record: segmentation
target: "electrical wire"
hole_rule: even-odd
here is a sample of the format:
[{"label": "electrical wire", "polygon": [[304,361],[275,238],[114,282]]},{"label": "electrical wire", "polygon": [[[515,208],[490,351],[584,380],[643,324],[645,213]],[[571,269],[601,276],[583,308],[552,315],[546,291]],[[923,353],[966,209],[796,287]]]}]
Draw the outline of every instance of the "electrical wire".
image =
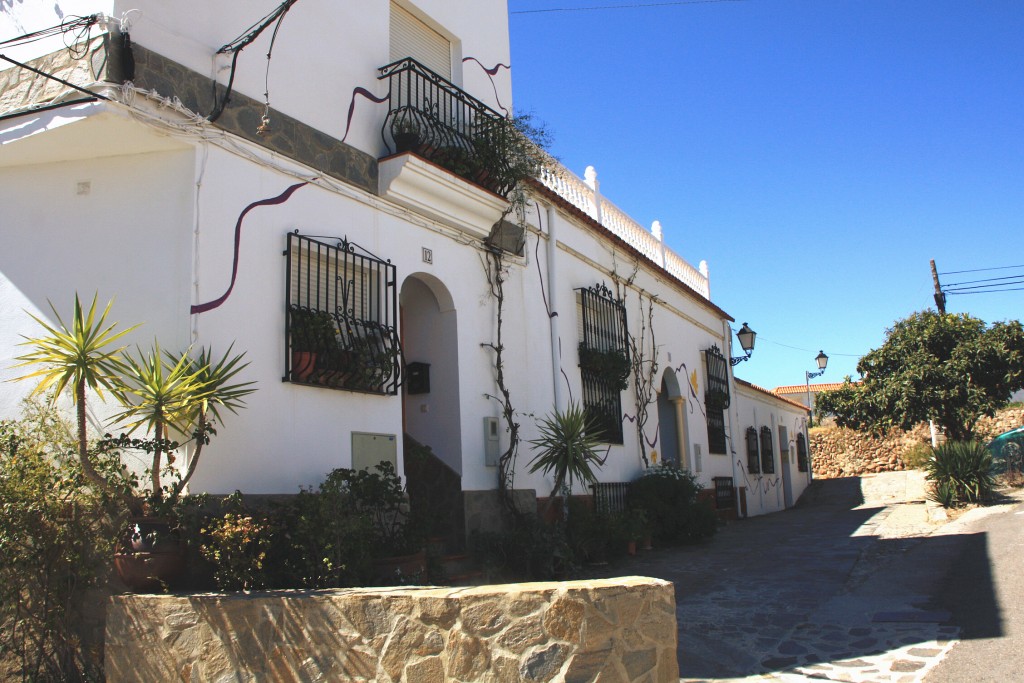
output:
[{"label": "electrical wire", "polygon": [[[978,280],[966,281],[944,285],[942,289],[951,288],[955,288],[964,285],[980,283],[995,282],[1005,280],[1020,280],[1024,279],[1024,275],[1012,275],[1014,276],[1009,276],[997,278],[989,278]],[[1007,283],[1010,284],[1017,284],[1015,283]]]},{"label": "electrical wire", "polygon": [[223,113],[232,92],[238,57],[242,50],[257,39],[261,33],[273,23],[284,16],[298,0],[286,0],[281,5],[244,31],[241,35],[218,49],[217,54],[232,54],[232,58],[228,81],[223,98],[218,103],[217,92],[218,83],[214,79],[213,92],[215,105],[214,109],[207,118],[212,122],[216,121]]},{"label": "electrical wire", "polygon": [[983,268],[977,269],[954,271],[950,271],[938,273],[940,275],[948,275],[989,271],[1011,269],[1020,269],[1024,268],[1024,265],[1017,265],[1013,266],[1007,266]]},{"label": "electrical wire", "polygon": [[[43,40],[60,35],[64,36],[65,45],[69,50],[73,50],[76,57],[84,56],[86,47],[75,51],[75,46],[87,40],[91,32],[91,27],[99,23],[102,15],[96,14],[85,16],[71,15],[58,25],[1,41],[0,46],[20,46]],[[69,44],[68,35],[74,36]]]}]

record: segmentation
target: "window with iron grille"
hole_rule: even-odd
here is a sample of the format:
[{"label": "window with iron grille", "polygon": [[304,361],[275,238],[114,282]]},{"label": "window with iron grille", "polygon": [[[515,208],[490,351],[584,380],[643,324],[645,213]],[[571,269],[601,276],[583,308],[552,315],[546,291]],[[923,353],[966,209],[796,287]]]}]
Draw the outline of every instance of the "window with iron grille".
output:
[{"label": "window with iron grille", "polygon": [[806,441],[802,433],[797,436],[796,442],[797,458],[798,471],[803,472],[808,472],[808,453]]},{"label": "window with iron grille", "polygon": [[753,427],[749,427],[746,431],[745,437],[747,453],[747,469],[749,473],[760,473],[760,456],[758,446],[758,435],[757,430]]},{"label": "window with iron grille", "polygon": [[710,453],[726,454],[727,450],[725,430],[724,411],[730,406],[730,397],[728,381],[728,362],[716,345],[704,351],[706,375],[705,402],[708,428],[709,448]]},{"label": "window with iron grille", "polygon": [[761,428],[760,436],[761,456],[761,469],[763,473],[768,474],[774,473],[773,435],[770,428],[766,426]]},{"label": "window with iron grille", "polygon": [[394,266],[344,239],[331,244],[296,233],[289,233],[287,240],[286,329],[287,348],[285,377],[287,381],[353,391],[395,395],[400,384],[402,357],[396,326],[397,301],[396,271]]},{"label": "window with iron grille", "polygon": [[604,285],[577,289],[580,334],[579,353],[584,408],[592,422],[599,426],[602,440],[608,443],[623,444],[621,391],[627,388],[630,366],[625,307]]}]

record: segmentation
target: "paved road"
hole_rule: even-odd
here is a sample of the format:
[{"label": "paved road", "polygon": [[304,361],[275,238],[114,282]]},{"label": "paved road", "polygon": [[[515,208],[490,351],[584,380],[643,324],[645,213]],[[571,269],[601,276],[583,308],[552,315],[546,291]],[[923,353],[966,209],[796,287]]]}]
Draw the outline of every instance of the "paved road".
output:
[{"label": "paved road", "polygon": [[964,529],[972,535],[963,552],[954,561],[938,602],[952,613],[954,622],[961,627],[960,642],[926,678],[926,683],[958,683],[964,681],[975,683],[1018,681],[1024,680],[1024,666],[1019,655],[1024,649],[1024,504],[1017,504],[1006,514],[990,515],[972,522]]},{"label": "paved road", "polygon": [[[933,519],[934,508],[925,504],[920,473],[889,473],[818,482],[796,509],[729,524],[708,545],[647,553],[612,571],[663,578],[676,583],[680,670],[684,681],[728,680],[834,681],[916,683],[922,680],[962,638],[958,620],[967,607],[938,600],[950,586],[947,574],[955,557],[975,557],[983,538],[970,532],[971,514],[947,524]],[[947,677],[934,683],[965,680],[958,671]],[[991,680],[1024,680],[1020,677]]]}]

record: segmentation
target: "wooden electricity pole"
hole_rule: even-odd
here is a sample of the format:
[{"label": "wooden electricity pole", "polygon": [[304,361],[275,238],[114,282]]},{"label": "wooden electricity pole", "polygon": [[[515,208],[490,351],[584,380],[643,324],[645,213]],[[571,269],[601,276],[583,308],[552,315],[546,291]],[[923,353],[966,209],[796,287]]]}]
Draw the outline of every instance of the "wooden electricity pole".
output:
[{"label": "wooden electricity pole", "polygon": [[930,263],[934,286],[935,290],[934,294],[934,298],[938,311],[940,315],[945,315],[945,295],[941,290],[940,284],[936,267],[935,261],[931,259]]}]

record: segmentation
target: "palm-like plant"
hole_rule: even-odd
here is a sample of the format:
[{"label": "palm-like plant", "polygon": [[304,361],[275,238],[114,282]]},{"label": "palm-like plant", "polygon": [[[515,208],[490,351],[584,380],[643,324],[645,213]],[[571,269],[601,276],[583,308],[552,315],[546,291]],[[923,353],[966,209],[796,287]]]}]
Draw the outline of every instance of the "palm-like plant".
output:
[{"label": "palm-like plant", "polygon": [[[74,319],[70,328],[57,316],[58,323],[55,327],[33,316],[50,335],[38,338],[27,338],[23,344],[32,347],[31,352],[17,358],[20,366],[38,365],[43,367],[16,379],[41,378],[34,394],[54,388],[54,397],[72,385],[78,410],[79,457],[84,472],[96,485],[120,497],[132,512],[139,513],[143,510],[144,494],[126,492],[99,473],[87,443],[85,413],[86,388],[94,389],[102,400],[104,390],[109,391],[124,408],[111,420],[128,430],[121,438],[107,440],[107,448],[123,445],[140,446],[152,454],[149,497],[153,503],[176,500],[194,473],[201,453],[220,418],[219,407],[235,412],[244,405],[244,397],[253,392],[252,382],[233,382],[234,378],[248,364],[242,362],[244,354],[232,355],[233,345],[218,361],[209,349],[201,349],[197,356],[162,352],[157,343],[147,355],[140,350],[137,358],[123,353],[123,347],[111,349],[113,343],[138,326],[115,333],[116,324],[106,324],[110,303],[97,319],[95,297],[89,311],[85,313],[76,294]],[[174,433],[195,441],[193,452],[185,472],[166,495],[161,481],[165,453],[169,464],[173,464],[173,453],[180,444],[170,438]],[[133,440],[128,437],[142,428],[150,440]]]},{"label": "palm-like plant", "polygon": [[216,423],[221,421],[220,407],[234,413],[245,405],[244,397],[254,392],[254,382],[233,382],[235,376],[249,364],[241,362],[245,353],[232,355],[233,343],[221,358],[215,361],[212,350],[203,348],[195,359],[183,353],[182,358],[187,358],[190,369],[195,371],[193,377],[202,389],[195,393],[185,407],[185,423],[192,431],[191,435],[195,441],[194,450],[185,473],[173,487],[170,498],[176,498],[193,475],[204,445],[209,442],[209,436],[214,433]]},{"label": "palm-like plant", "polygon": [[584,408],[572,401],[564,412],[557,409],[539,421],[540,437],[529,442],[537,453],[530,463],[530,473],[541,470],[546,475],[554,473],[555,483],[545,509],[545,515],[555,496],[560,496],[566,485],[570,491],[574,482],[589,483],[597,482],[592,467],[603,465],[606,459],[599,454],[601,443],[597,437],[599,431]]},{"label": "palm-like plant", "polygon": [[96,295],[86,313],[76,293],[71,326],[66,325],[51,303],[50,307],[57,321],[55,326],[33,315],[28,314],[48,332],[46,336],[35,338],[25,337],[21,345],[31,347],[31,352],[15,358],[20,362],[14,367],[39,366],[37,370],[16,379],[38,378],[39,382],[32,395],[47,393],[52,387],[55,397],[70,386],[76,409],[79,459],[84,473],[95,484],[112,493],[117,493],[117,489],[98,472],[88,450],[86,430],[86,389],[94,390],[102,401],[104,389],[121,398],[123,385],[120,374],[124,369],[121,353],[124,347],[110,348],[138,325],[116,332],[117,323],[108,324],[106,320],[113,302],[109,302],[97,319]]}]

